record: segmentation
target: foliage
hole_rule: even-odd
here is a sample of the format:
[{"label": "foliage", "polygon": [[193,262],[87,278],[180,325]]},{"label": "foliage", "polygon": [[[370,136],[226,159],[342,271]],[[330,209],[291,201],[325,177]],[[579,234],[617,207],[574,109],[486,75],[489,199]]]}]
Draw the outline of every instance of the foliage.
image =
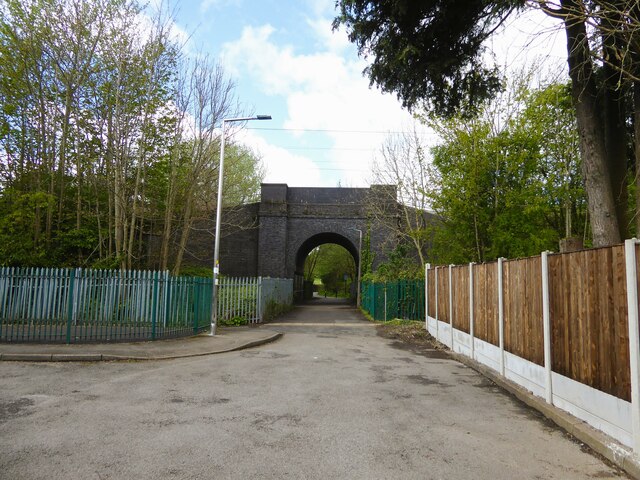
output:
[{"label": "foliage", "polygon": [[[6,0],[0,10],[0,207],[2,214],[0,260],[0,265],[149,267],[145,240],[149,234],[161,237],[160,267],[178,270],[195,219],[208,218],[215,207],[218,170],[221,118],[240,114],[233,85],[219,65],[204,56],[187,57],[170,32],[172,19],[154,5],[145,9],[137,0]],[[228,140],[226,159],[224,199],[234,204],[255,200],[264,173],[258,156],[249,149]]]},{"label": "foliage", "polygon": [[314,248],[308,255],[305,261],[304,266],[304,279],[309,282],[315,282],[316,276],[316,269],[321,253],[321,248]]},{"label": "foliage", "polygon": [[[559,2],[512,0],[498,0],[478,2],[429,0],[418,2],[407,0],[338,0],[339,14],[334,21],[334,28],[345,25],[350,39],[358,48],[360,55],[373,57],[365,71],[372,82],[387,92],[395,92],[408,108],[423,108],[438,117],[465,119],[473,118],[482,110],[483,102],[501,90],[502,84],[498,69],[483,61],[487,40],[511,14],[525,7],[536,7],[548,15],[561,21],[567,37],[567,60],[571,82],[571,95],[577,127],[584,182],[594,245],[601,246],[618,242],[628,235],[628,179],[634,177],[640,183],[640,142],[635,141],[634,149],[628,148],[630,137],[640,134],[640,52],[637,34],[640,23],[640,8],[637,2],[595,2],[583,0],[564,0]],[[635,188],[636,197],[635,222],[640,227],[640,189]],[[632,134],[626,123],[630,117],[635,125]]]},{"label": "foliage", "polygon": [[334,29],[345,24],[350,39],[358,48],[360,54],[373,57],[366,71],[371,81],[379,86],[386,92],[395,92],[406,107],[413,108],[425,105],[433,108],[438,115],[450,116],[461,109],[469,114],[484,100],[500,89],[501,83],[499,73],[495,68],[485,66],[483,62],[484,47],[483,43],[509,14],[525,5],[523,0],[504,0],[488,2],[457,0],[442,2],[438,0],[415,1],[411,0],[341,0],[337,2],[340,14],[334,21]]},{"label": "foliage", "polygon": [[361,276],[363,276],[371,272],[372,272],[375,255],[371,250],[371,226],[372,225],[368,224],[363,236],[362,244],[361,259]]},{"label": "foliage", "polygon": [[415,257],[409,254],[409,247],[405,244],[400,244],[390,253],[388,261],[380,264],[375,272],[370,272],[363,276],[363,281],[380,282],[387,282],[401,279],[403,280],[424,278],[424,274],[423,267],[420,262],[416,261]]},{"label": "foliage", "polygon": [[[399,242],[411,246],[411,250],[422,265],[426,262],[426,255],[431,239],[431,235],[428,227],[435,220],[429,212],[430,204],[429,191],[434,183],[433,168],[428,157],[428,150],[414,125],[413,131],[390,135],[381,147],[380,156],[374,163],[373,170],[374,183],[385,185],[392,185],[396,188],[381,189],[387,196],[382,202],[377,198],[371,202],[369,208],[376,221],[392,232]],[[390,214],[388,205],[394,205],[394,214]]]},{"label": "foliage", "polygon": [[247,319],[243,317],[236,316],[234,317],[220,320],[220,326],[229,327],[234,327],[243,326],[248,324],[248,320]]},{"label": "foliage", "polygon": [[193,277],[206,278],[213,278],[213,271],[211,267],[196,266],[188,265],[183,265],[179,272],[179,276]]},{"label": "foliage", "polygon": [[424,322],[422,321],[417,320],[397,319],[393,319],[386,322],[385,321],[385,325],[391,326],[395,326],[399,327],[408,326],[412,327],[417,325],[423,329],[424,329]]},{"label": "foliage", "polygon": [[22,193],[13,189],[6,189],[0,197],[0,260],[0,264],[7,266],[38,266],[45,265],[50,266],[53,259],[48,257],[43,239],[32,234],[32,224],[43,221],[44,214],[51,205],[55,203],[55,197],[42,192]]},{"label": "foliage", "polygon": [[586,220],[586,201],[579,171],[579,161],[575,151],[577,132],[566,85],[553,85],[533,92],[520,86],[516,92],[522,103],[522,108],[513,113],[500,129],[495,118],[505,112],[485,110],[485,117],[472,120],[454,119],[440,126],[445,142],[433,149],[433,161],[438,173],[438,184],[433,194],[433,207],[443,220],[434,230],[434,259],[440,263],[482,262],[502,256],[510,258],[530,256],[545,250],[556,250],[559,238],[572,234],[576,224],[582,231]]},{"label": "foliage", "polygon": [[[347,291],[346,295],[349,295],[350,288],[350,284],[356,280],[357,272],[355,261],[353,257],[345,248],[335,244],[325,244],[319,246],[310,253],[305,263],[305,271],[309,270],[308,263],[314,262],[314,267],[313,274],[315,278],[321,279],[323,287],[321,293],[326,294],[337,295],[344,294],[345,287]],[[347,281],[343,280],[345,275],[347,276]]]}]

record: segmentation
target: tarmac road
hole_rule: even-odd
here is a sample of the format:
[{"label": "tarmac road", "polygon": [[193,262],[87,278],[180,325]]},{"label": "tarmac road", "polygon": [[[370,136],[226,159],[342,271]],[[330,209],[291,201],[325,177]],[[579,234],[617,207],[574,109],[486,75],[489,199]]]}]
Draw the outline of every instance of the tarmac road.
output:
[{"label": "tarmac road", "polygon": [[145,362],[51,363],[0,362],[0,478],[5,479],[383,479],[555,479],[618,478],[621,474],[584,450],[554,426],[472,370],[434,351],[420,356],[376,335],[375,328],[348,305],[329,303],[301,307],[268,328],[286,333],[280,341],[252,349],[201,357]]}]

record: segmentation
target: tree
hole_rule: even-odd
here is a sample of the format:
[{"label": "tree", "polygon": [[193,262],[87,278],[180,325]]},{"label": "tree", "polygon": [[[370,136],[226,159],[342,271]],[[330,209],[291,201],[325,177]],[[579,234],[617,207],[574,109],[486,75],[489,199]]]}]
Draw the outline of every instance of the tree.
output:
[{"label": "tree", "polygon": [[[373,166],[373,184],[395,185],[397,189],[387,189],[382,191],[395,196],[382,203],[377,199],[369,204],[370,215],[391,230],[396,238],[409,245],[415,257],[423,265],[426,261],[427,250],[430,243],[430,225],[434,220],[433,215],[428,212],[431,208],[430,192],[434,183],[434,174],[427,150],[415,126],[413,130],[403,133],[391,135],[386,139]],[[390,204],[397,205],[397,215],[390,215],[385,206]]]},{"label": "tree", "polygon": [[586,225],[585,195],[581,185],[579,159],[576,152],[577,132],[568,86],[555,84],[533,91],[520,82],[500,103],[487,106],[481,116],[472,120],[455,118],[441,124],[439,132],[445,141],[433,149],[434,164],[437,170],[437,186],[432,190],[433,206],[442,219],[434,234],[434,255],[438,261],[448,263],[481,262],[504,256],[513,258],[533,255],[548,249],[556,249],[560,238],[572,235],[576,226],[583,231]]},{"label": "tree", "polygon": [[308,282],[314,282],[316,275],[316,269],[320,255],[320,247],[316,247],[309,253],[305,261],[304,266],[304,280]]},{"label": "tree", "polygon": [[[200,55],[190,62],[170,34],[171,19],[153,6],[145,9],[135,0],[6,0],[0,4],[0,210],[5,221],[0,222],[0,241],[9,240],[3,245],[22,246],[35,252],[29,257],[22,248],[0,248],[0,264],[46,266],[93,265],[112,268],[146,267],[146,237],[162,232],[164,266],[168,265],[170,241],[179,236],[175,258],[178,268],[193,219],[208,217],[215,208],[220,122],[224,116],[239,114],[233,84],[218,64]],[[229,142],[225,199],[240,203],[254,198],[263,175],[259,157],[247,148]]]},{"label": "tree", "polygon": [[324,244],[311,251],[305,262],[305,280],[312,281],[316,278],[320,278],[324,286],[325,292],[337,292],[341,287],[345,286],[344,276],[347,275],[349,284],[356,279],[357,271],[354,258],[345,248],[335,244]]},{"label": "tree", "polygon": [[[594,245],[604,245],[619,242],[626,232],[626,155],[623,151],[626,135],[624,126],[625,92],[638,82],[640,68],[637,30],[640,8],[636,3],[628,9],[625,1],[594,2],[585,0],[562,0],[558,2],[535,1],[528,3],[523,0],[466,1],[458,0],[443,2],[436,0],[417,2],[410,0],[339,0],[340,15],[334,20],[334,29],[345,24],[351,41],[357,45],[360,54],[373,56],[372,62],[366,71],[372,83],[379,85],[383,90],[396,92],[406,107],[413,109],[424,107],[450,119],[455,114],[467,117],[474,115],[484,100],[493,96],[500,88],[499,71],[484,65],[482,60],[486,41],[513,12],[531,5],[539,7],[546,13],[562,20],[567,37],[568,63],[580,142],[583,176],[592,226]],[[596,70],[602,70],[602,79],[596,79]],[[603,103],[604,114],[600,115],[600,98]],[[640,106],[636,96],[636,111]]]},{"label": "tree", "polygon": [[[208,205],[215,205],[214,199],[215,190],[211,187],[217,184],[217,164],[214,159],[219,158],[218,150],[220,132],[217,128],[224,118],[230,116],[239,117],[239,108],[234,96],[234,84],[227,76],[222,67],[205,56],[186,63],[184,70],[184,79],[177,90],[175,99],[178,110],[186,113],[181,119],[179,135],[183,146],[182,153],[186,154],[183,165],[183,206],[179,221],[180,236],[174,264],[174,271],[179,272],[190,233],[197,211]],[[167,238],[167,224],[171,220],[165,217],[165,232],[163,240],[163,252],[162,267],[166,268]]]},{"label": "tree", "polygon": [[538,164],[542,182],[540,195],[549,200],[549,205],[554,207],[548,219],[553,228],[560,234],[564,231],[564,239],[582,234],[586,242],[587,213],[586,200],[582,179],[579,150],[578,146],[579,142],[575,114],[572,103],[570,85],[554,83],[542,88],[531,90],[527,88],[522,92],[523,100],[522,110],[509,127],[515,135],[531,139],[539,150]]}]

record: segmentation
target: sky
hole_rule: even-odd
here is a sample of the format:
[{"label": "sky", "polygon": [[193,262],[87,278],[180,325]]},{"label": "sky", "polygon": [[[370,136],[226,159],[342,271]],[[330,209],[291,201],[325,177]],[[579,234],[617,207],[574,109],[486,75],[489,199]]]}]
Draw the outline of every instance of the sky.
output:
[{"label": "sky", "polygon": [[[271,121],[251,121],[233,138],[251,147],[261,157],[266,171],[265,182],[286,183],[290,186],[347,187],[363,187],[372,184],[372,165],[386,137],[413,129],[415,121],[393,94],[383,94],[361,73],[368,63],[348,40],[344,29],[332,32],[331,23],[336,14],[333,0],[171,0],[175,18],[175,31],[186,41],[186,49],[190,54],[209,53],[218,59],[237,86],[236,93],[247,115],[263,114],[273,116]],[[532,11],[512,20],[491,43],[496,60],[510,68],[531,63],[541,57],[545,68],[557,69],[564,65],[566,52],[563,34],[553,21],[540,12]],[[436,145],[439,139],[433,132],[420,124],[416,128],[426,147]]]}]

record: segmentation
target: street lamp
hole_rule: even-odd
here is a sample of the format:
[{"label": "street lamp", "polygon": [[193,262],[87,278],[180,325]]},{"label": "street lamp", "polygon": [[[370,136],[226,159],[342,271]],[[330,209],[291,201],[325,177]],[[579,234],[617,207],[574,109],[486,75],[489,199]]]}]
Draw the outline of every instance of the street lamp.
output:
[{"label": "street lamp", "polygon": [[359,256],[358,265],[357,293],[357,307],[360,308],[361,304],[361,275],[362,253],[362,237],[363,233],[362,230],[354,228],[354,230],[359,232],[359,247],[358,252]]},{"label": "street lamp", "polygon": [[269,115],[257,115],[252,117],[242,117],[223,119],[222,124],[221,148],[220,153],[219,176],[217,198],[216,225],[215,230],[215,240],[213,274],[211,325],[210,335],[214,337],[216,333],[217,319],[218,282],[219,268],[219,255],[220,233],[221,222],[222,200],[223,180],[224,158],[225,137],[226,127],[227,123],[248,121],[253,120],[270,120],[273,118]]}]

